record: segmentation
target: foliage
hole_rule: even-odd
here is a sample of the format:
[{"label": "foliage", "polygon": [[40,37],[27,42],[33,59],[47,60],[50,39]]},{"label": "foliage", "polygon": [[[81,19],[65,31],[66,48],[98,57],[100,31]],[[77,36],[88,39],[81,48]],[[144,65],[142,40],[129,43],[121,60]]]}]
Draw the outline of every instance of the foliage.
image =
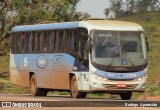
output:
[{"label": "foliage", "polygon": [[56,22],[69,21],[73,21],[82,20],[90,17],[90,15],[88,13],[76,12],[76,8],[75,10],[76,4],[80,1],[78,0],[1,0],[0,3],[0,56],[5,55],[9,52],[10,44],[10,38],[9,40],[11,30],[13,26],[17,25],[21,25],[32,24],[41,23],[47,21]]},{"label": "foliage", "polygon": [[[13,25],[31,24],[38,23],[44,21],[51,21],[55,22],[68,21],[73,21],[74,17],[73,19],[74,16],[71,15],[74,15],[76,13],[75,8],[76,4],[80,1],[78,0],[44,0],[36,1],[38,0],[34,0],[31,2],[19,2],[20,6],[19,4],[18,7],[14,5],[17,9],[17,13],[18,13],[15,17],[14,15],[13,24]],[[78,19],[79,18],[75,19],[78,20]]]},{"label": "foliage", "polygon": [[119,20],[123,20],[128,21],[135,22],[139,24],[144,28],[145,36],[146,37],[147,37],[149,45],[148,58],[148,71],[147,88],[146,93],[149,94],[151,94],[153,91],[155,95],[160,95],[159,92],[159,86],[157,86],[159,82],[160,76],[160,67],[159,69],[160,61],[159,63],[160,59],[159,55],[160,49],[159,50],[160,44],[160,34],[159,29],[160,31],[159,20],[159,12],[150,12],[149,14],[148,12],[148,17],[147,21],[143,22],[145,21],[143,19],[139,19],[139,15],[138,13],[133,16],[130,16],[119,18]]},{"label": "foliage", "polygon": [[11,84],[11,83],[9,79],[9,75],[10,74],[6,73],[2,75],[0,75],[0,93],[11,94],[11,93],[14,94],[24,94],[29,93],[30,90],[28,88],[24,88]]},{"label": "foliage", "polygon": [[[115,14],[115,18],[118,18],[126,16],[134,15],[134,13],[138,13],[140,18],[144,18],[145,15],[145,17],[147,16],[149,12],[154,11],[160,11],[160,1],[158,0],[110,0],[110,7],[105,9],[106,11],[106,9],[110,9],[110,13],[114,13]],[[108,16],[108,12],[107,14],[105,10],[105,15]],[[145,18],[144,20],[146,20]]]},{"label": "foliage", "polygon": [[147,93],[149,94],[153,94],[157,96],[158,95],[160,95],[160,82],[155,82],[152,86],[147,88]]},{"label": "foliage", "polygon": [[110,11],[109,7],[108,9],[107,7],[104,11],[105,14],[107,18],[108,18]]}]

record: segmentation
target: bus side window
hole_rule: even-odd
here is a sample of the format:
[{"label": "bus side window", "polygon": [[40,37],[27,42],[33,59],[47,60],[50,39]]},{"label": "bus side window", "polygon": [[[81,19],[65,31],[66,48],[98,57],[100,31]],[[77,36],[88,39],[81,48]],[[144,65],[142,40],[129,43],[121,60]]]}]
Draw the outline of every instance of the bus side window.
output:
[{"label": "bus side window", "polygon": [[65,45],[67,53],[68,52],[70,51],[70,47],[69,49],[70,45],[70,30],[66,30],[66,35],[65,33],[66,38]]},{"label": "bus side window", "polygon": [[55,31],[55,52],[59,51],[59,44],[58,46],[59,40],[59,31]]},{"label": "bus side window", "polygon": [[25,37],[24,46],[24,51],[25,53],[29,53],[30,41],[30,32],[27,32]]},{"label": "bus side window", "polygon": [[49,53],[50,52],[52,52],[53,48],[53,31],[48,31],[47,35],[48,33],[48,43],[47,44]]},{"label": "bus side window", "polygon": [[69,51],[72,53],[76,53],[77,51],[77,33],[76,29],[72,30],[69,31],[68,42],[67,42],[69,47]]},{"label": "bus side window", "polygon": [[20,45],[20,49],[22,54],[24,52],[24,48],[25,38],[25,33],[23,31],[21,34]]},{"label": "bus side window", "polygon": [[41,52],[41,32],[37,32],[36,41],[36,51],[37,53]]},{"label": "bus side window", "polygon": [[10,45],[12,45],[11,52],[14,53],[19,53],[20,51],[20,43],[21,33],[13,33],[12,36],[12,40],[11,38],[12,42],[11,40],[12,44]]},{"label": "bus side window", "polygon": [[62,52],[63,48],[63,42],[64,44],[63,39],[63,32],[64,34],[63,30],[59,30],[58,43],[58,51],[61,52]]},{"label": "bus side window", "polygon": [[34,32],[31,32],[30,39],[30,44],[31,42],[30,47],[31,52],[34,52],[35,50],[35,36]]},{"label": "bus side window", "polygon": [[63,47],[64,47],[63,51],[66,52],[67,52],[68,48],[67,50],[67,30],[64,30],[63,39]]},{"label": "bus side window", "polygon": [[79,49],[78,54],[81,58],[82,56],[82,38],[79,37],[78,41],[78,45]]},{"label": "bus side window", "polygon": [[65,52],[66,52],[66,48],[65,44],[66,40],[65,42],[66,36],[66,30],[63,30],[63,31],[62,44],[62,51]]},{"label": "bus side window", "polygon": [[79,50],[78,37],[78,30],[76,28],[74,35],[75,33],[75,39],[74,48],[75,46],[74,51],[77,53]]},{"label": "bus side window", "polygon": [[81,57],[83,59],[88,59],[87,47],[85,46],[87,46],[86,42],[87,44],[88,35],[87,30],[82,28],[80,28],[78,32],[80,32],[78,34],[78,38],[79,44],[78,42],[79,46],[79,50],[78,53]]},{"label": "bus side window", "polygon": [[70,46],[72,46],[70,48],[72,52],[74,52],[74,48],[75,44],[74,46],[75,40],[74,30],[71,30],[70,36],[71,38],[71,42]]},{"label": "bus side window", "polygon": [[38,45],[38,41],[37,43],[38,39],[38,33],[36,32],[34,32],[34,53],[38,52],[37,51]]},{"label": "bus side window", "polygon": [[29,40],[28,44],[29,50],[28,48],[29,52],[30,54],[32,52],[31,47],[32,39],[32,35],[30,31],[29,36]]},{"label": "bus side window", "polygon": [[55,48],[56,44],[55,46],[56,42],[56,33],[57,32],[53,31],[52,40],[52,52],[56,51],[55,50]]},{"label": "bus side window", "polygon": [[48,36],[47,31],[43,31],[42,34],[42,51],[44,52],[48,52]]}]

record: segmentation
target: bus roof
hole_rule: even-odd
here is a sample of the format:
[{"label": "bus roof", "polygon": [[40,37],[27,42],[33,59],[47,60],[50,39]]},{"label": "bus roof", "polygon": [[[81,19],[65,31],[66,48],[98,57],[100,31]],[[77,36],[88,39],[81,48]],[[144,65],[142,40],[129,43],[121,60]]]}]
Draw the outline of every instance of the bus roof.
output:
[{"label": "bus roof", "polygon": [[77,28],[79,23],[77,22],[65,22],[61,23],[57,23],[43,24],[30,25],[16,26],[12,29],[12,32],[19,32],[32,31],[47,30],[59,29],[63,29],[66,28],[64,29],[71,28]]},{"label": "bus roof", "polygon": [[31,25],[15,26],[12,30],[12,32],[21,32],[32,31],[45,30],[62,29],[72,28],[83,27],[88,29],[89,30],[95,29],[100,30],[107,30],[124,31],[143,31],[143,27],[138,24],[131,22],[122,21],[110,20],[85,20],[87,21],[83,21],[67,22],[58,23],[42,24]]},{"label": "bus roof", "polygon": [[123,21],[111,20],[89,20],[87,21],[81,21],[79,24],[80,27],[85,27],[89,30],[95,29],[100,30],[107,30],[122,31],[143,31],[142,25],[141,27],[140,25],[136,23]]}]

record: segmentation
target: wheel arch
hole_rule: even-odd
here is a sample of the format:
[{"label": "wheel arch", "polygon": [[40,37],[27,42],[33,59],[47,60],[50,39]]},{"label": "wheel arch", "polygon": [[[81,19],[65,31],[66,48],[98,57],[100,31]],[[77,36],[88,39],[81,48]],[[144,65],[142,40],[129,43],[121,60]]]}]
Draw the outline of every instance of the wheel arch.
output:
[{"label": "wheel arch", "polygon": [[81,82],[81,74],[77,73],[69,73],[69,88],[70,86],[70,82],[72,77],[75,76],[76,76],[76,78],[78,85],[78,90],[81,90],[81,85],[82,87]]},{"label": "wheel arch", "polygon": [[32,75],[36,75],[35,74],[34,72],[29,72],[29,87],[31,84],[31,79]]},{"label": "wheel arch", "polygon": [[74,73],[69,73],[69,83],[71,79],[74,75],[75,76],[77,75]]}]

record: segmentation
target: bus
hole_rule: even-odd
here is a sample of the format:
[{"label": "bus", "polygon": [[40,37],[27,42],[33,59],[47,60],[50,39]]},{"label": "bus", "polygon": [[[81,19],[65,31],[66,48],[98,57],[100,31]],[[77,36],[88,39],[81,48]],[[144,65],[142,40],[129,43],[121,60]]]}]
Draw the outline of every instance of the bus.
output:
[{"label": "bus", "polygon": [[130,100],[132,96],[132,92],[144,92],[146,87],[147,75],[147,61],[147,41],[144,35],[144,31],[142,27],[138,24],[130,22],[125,21],[111,20],[89,19],[89,20],[69,22],[54,23],[42,24],[28,25],[18,26],[13,27],[11,35],[11,41],[10,64],[10,79],[12,83],[20,86],[29,87],[33,96],[46,96],[48,91],[66,91],[70,92],[72,98],[85,98],[88,92],[89,93],[95,92],[99,93],[103,92],[111,94],[115,94],[120,95],[122,100]]}]

